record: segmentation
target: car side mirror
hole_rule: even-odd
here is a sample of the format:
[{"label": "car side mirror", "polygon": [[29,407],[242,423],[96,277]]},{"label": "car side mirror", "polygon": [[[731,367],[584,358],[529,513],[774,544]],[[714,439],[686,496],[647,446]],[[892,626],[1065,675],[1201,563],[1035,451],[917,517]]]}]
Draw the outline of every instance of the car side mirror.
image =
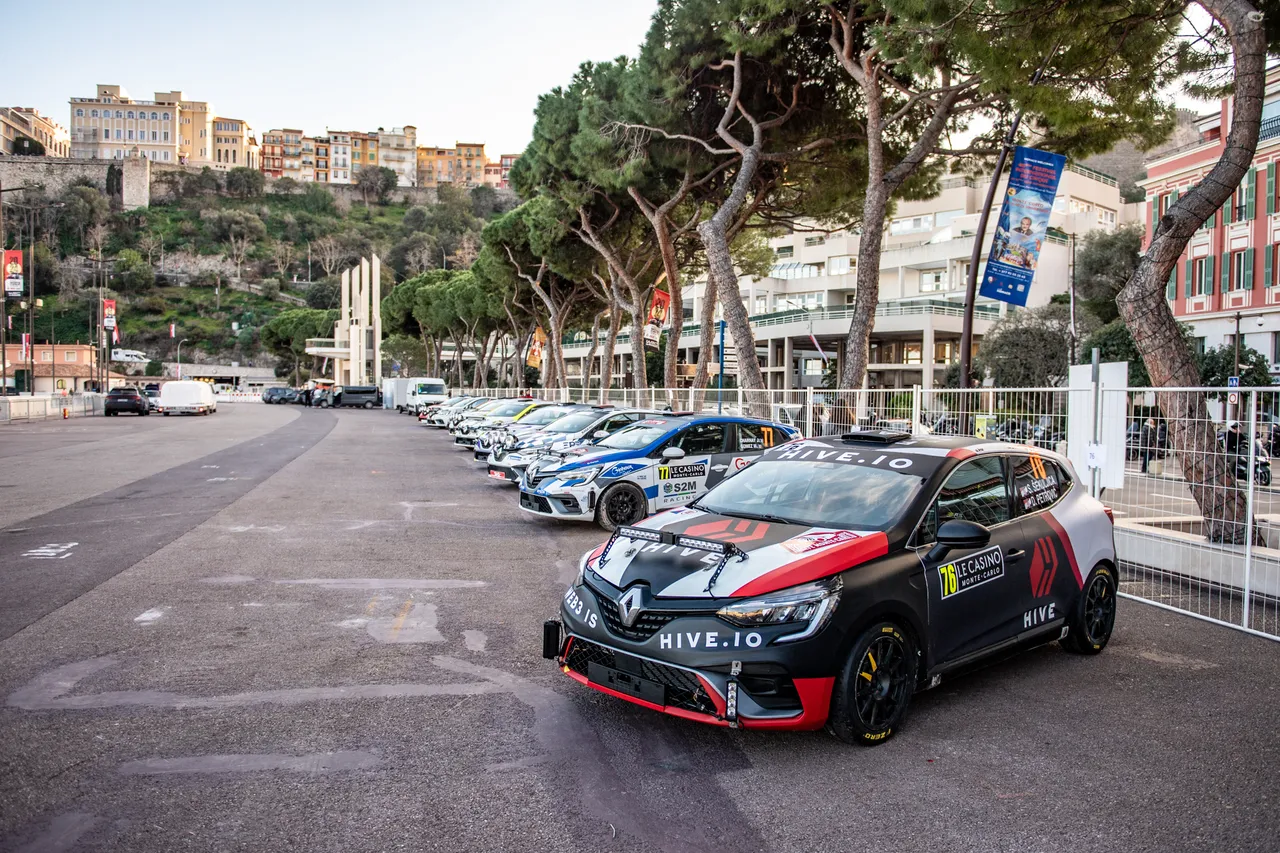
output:
[{"label": "car side mirror", "polygon": [[670,460],[676,460],[684,458],[686,454],[680,447],[669,447],[664,448],[661,455],[663,459]]},{"label": "car side mirror", "polygon": [[595,439],[600,439],[607,438],[610,434],[607,430],[599,429],[594,432],[592,436]]},{"label": "car side mirror", "polygon": [[971,550],[985,546],[990,540],[990,532],[984,525],[965,519],[952,519],[943,522],[939,527],[935,543],[926,556],[931,562],[941,560],[953,549]]}]

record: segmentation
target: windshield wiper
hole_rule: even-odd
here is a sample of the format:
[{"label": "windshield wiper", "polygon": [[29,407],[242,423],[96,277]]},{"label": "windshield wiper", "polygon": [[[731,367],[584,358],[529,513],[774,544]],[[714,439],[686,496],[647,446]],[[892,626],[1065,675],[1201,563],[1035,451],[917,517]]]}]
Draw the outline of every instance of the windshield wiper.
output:
[{"label": "windshield wiper", "polygon": [[700,509],[729,517],[733,517],[784,524],[797,524],[796,521],[778,515],[761,513],[752,513],[741,511],[734,511],[716,510],[701,506]]}]

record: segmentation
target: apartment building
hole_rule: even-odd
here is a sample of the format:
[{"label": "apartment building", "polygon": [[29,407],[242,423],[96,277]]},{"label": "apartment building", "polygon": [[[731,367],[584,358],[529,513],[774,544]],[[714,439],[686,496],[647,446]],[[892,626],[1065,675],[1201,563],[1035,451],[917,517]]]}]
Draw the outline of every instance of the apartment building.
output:
[{"label": "apartment building", "polygon": [[283,147],[285,130],[274,129],[265,132],[262,137],[261,148],[261,160],[260,169],[267,178],[278,178],[283,177]]},{"label": "apartment building", "polygon": [[374,132],[354,132],[350,133],[351,141],[351,161],[350,179],[353,184],[362,170],[379,166],[379,145],[378,132]]},{"label": "apartment building", "polygon": [[329,141],[330,159],[329,183],[338,184],[349,184],[353,182],[352,165],[352,148],[353,136],[352,132],[327,131],[327,137]]},{"label": "apartment building", "polygon": [[[1280,160],[1280,66],[1268,70],[1261,127],[1253,164],[1231,199],[1193,235],[1168,282],[1166,296],[1176,317],[1191,326],[1197,349],[1233,344],[1238,332],[1241,344],[1259,351],[1270,361],[1273,378],[1280,376],[1280,205],[1277,165]],[[1148,242],[1159,219],[1186,190],[1200,181],[1221,158],[1233,116],[1231,102],[1224,98],[1216,109],[1198,117],[1199,139],[1147,162],[1145,211]]]},{"label": "apartment building", "polygon": [[484,166],[482,183],[486,186],[490,186],[496,188],[502,186],[502,168],[500,164],[496,162],[489,162]]},{"label": "apartment building", "polygon": [[416,127],[409,125],[402,127],[393,127],[389,132],[379,128],[377,135],[377,142],[379,146],[379,158],[377,162],[379,166],[389,168],[396,172],[398,186],[418,186]]},{"label": "apartment building", "polygon": [[252,130],[248,123],[241,119],[218,116],[213,120],[213,169],[224,171],[239,167],[258,169],[260,165],[260,149]]},{"label": "apartment building", "polygon": [[510,188],[510,183],[509,176],[512,168],[521,155],[517,154],[504,154],[500,155],[499,162],[501,173],[500,186],[503,188]]},{"label": "apartment building", "polygon": [[156,93],[156,100],[134,100],[123,87],[116,85],[97,85],[95,97],[70,98],[71,125],[70,156],[87,159],[123,159],[136,151],[142,157],[159,162],[179,162],[178,124],[180,115],[180,98],[171,97],[177,93]]},{"label": "apartment building", "polygon": [[214,132],[215,110],[210,102],[187,100],[181,90],[164,93],[156,93],[157,99],[165,98],[179,104],[181,115],[178,127],[178,158],[180,163],[196,166],[212,166],[214,162]]},{"label": "apartment building", "polygon": [[[935,387],[948,367],[959,360],[965,287],[978,216],[988,182],[957,175],[942,179],[938,195],[928,200],[899,203],[884,232],[879,273],[880,303],[873,330],[867,385],[873,388]],[[769,241],[776,258],[768,276],[758,279],[744,275],[738,287],[755,332],[757,355],[770,388],[785,389],[821,386],[828,359],[840,360],[856,293],[857,261],[860,239],[858,232],[797,229]],[[1124,221],[1125,213],[1114,178],[1071,164],[1063,174],[1028,305],[1036,308],[1069,288],[1071,238],[1097,229],[1112,230]],[[679,343],[682,381],[691,378],[698,359],[698,326],[707,285],[703,277],[682,290],[686,326]],[[1004,304],[980,298],[975,306],[975,346],[1007,309]],[[568,368],[576,382],[589,370],[584,360],[590,342],[586,333],[566,339],[566,357],[580,360]],[[617,341],[615,375],[626,376],[633,368],[630,331],[624,331]],[[980,277],[992,237],[989,229],[983,247]],[[599,376],[598,358],[589,374]]]},{"label": "apartment building", "polygon": [[330,158],[329,154],[330,150],[328,137],[316,137],[312,139],[314,147],[314,162],[313,181],[317,183],[329,183]]},{"label": "apartment building", "polygon": [[418,185],[432,187],[445,183],[472,187],[484,184],[486,160],[484,143],[473,143],[459,142],[452,148],[423,147],[417,148]]},{"label": "apartment building", "polygon": [[70,132],[51,118],[41,115],[37,109],[26,107],[0,107],[0,154],[30,154],[29,145],[25,140],[31,140],[44,146],[44,157],[70,157]]}]

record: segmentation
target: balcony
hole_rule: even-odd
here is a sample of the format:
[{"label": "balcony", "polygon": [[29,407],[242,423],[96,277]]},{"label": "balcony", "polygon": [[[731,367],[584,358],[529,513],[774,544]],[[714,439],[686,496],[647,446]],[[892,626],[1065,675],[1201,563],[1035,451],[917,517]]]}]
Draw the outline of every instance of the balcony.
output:
[{"label": "balcony", "polygon": [[331,338],[313,338],[305,340],[305,352],[310,355],[332,358],[336,357],[343,358],[350,357],[350,344],[348,340],[338,340]]}]

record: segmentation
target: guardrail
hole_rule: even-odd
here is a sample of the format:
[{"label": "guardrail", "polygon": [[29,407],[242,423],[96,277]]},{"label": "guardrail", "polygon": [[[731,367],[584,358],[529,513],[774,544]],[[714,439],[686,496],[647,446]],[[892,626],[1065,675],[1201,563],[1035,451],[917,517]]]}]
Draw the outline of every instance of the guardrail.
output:
[{"label": "guardrail", "polygon": [[102,396],[94,394],[77,394],[62,396],[10,396],[0,397],[0,423],[24,422],[62,417],[63,408],[67,410],[68,417],[82,417],[102,414]]}]

